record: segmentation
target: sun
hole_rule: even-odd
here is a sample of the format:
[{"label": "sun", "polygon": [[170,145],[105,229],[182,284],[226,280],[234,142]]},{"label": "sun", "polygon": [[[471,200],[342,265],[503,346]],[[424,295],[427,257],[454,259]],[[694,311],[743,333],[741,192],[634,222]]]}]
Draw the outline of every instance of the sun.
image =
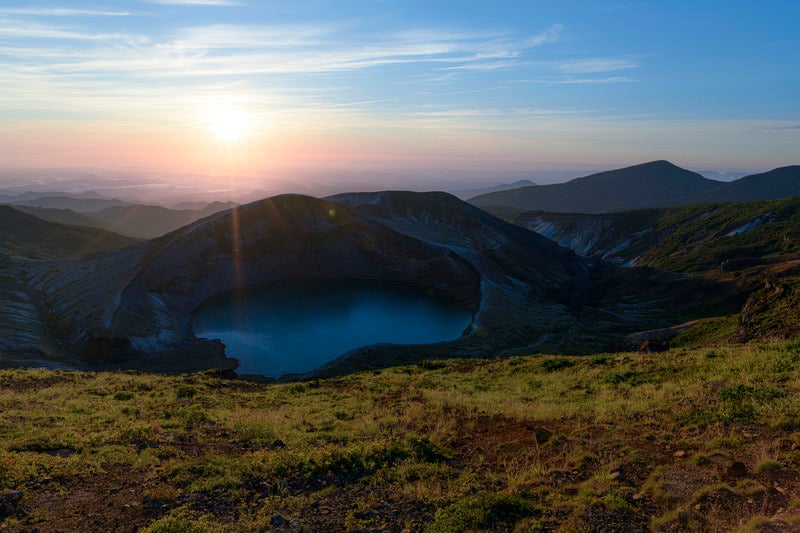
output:
[{"label": "sun", "polygon": [[228,106],[214,108],[210,113],[208,113],[206,122],[209,128],[219,142],[226,144],[234,144],[240,141],[247,136],[250,128],[250,117],[239,108]]}]

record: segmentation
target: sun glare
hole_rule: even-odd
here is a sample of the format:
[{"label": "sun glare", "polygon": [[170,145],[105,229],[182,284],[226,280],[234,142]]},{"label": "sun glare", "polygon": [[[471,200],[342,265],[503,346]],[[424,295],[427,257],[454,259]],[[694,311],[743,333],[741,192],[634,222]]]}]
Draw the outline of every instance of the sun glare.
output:
[{"label": "sun glare", "polygon": [[207,118],[208,126],[219,142],[229,144],[239,142],[247,135],[250,125],[250,118],[241,110],[234,107],[219,107],[210,112]]}]

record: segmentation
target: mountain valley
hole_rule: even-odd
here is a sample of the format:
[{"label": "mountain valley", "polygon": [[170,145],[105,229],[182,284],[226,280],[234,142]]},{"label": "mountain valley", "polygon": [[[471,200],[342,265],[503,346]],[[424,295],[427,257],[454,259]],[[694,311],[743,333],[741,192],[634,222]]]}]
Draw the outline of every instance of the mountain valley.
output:
[{"label": "mountain valley", "polygon": [[[0,431],[0,524],[9,531],[49,530],[192,531],[557,531],[792,531],[800,521],[800,438],[796,397],[800,326],[800,199],[692,205],[598,214],[524,212],[504,221],[447,193],[384,192],[339,194],[325,199],[286,194],[216,212],[150,240],[133,239],[102,229],[41,220],[30,214],[100,216],[42,208],[0,207],[0,418],[7,422]],[[390,280],[457,298],[473,315],[472,325],[456,340],[422,345],[377,344],[334,355],[317,370],[276,380],[236,373],[236,357],[219,340],[198,338],[192,330],[192,312],[214,294],[278,280]]]}]

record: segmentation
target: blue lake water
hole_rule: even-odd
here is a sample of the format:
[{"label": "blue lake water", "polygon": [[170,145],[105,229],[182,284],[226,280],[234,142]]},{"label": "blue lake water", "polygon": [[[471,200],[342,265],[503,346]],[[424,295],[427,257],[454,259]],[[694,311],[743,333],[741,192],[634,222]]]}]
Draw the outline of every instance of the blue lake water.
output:
[{"label": "blue lake water", "polygon": [[378,343],[409,344],[434,343],[458,338],[471,322],[471,313],[460,304],[448,298],[406,285],[375,281],[299,280],[252,287],[220,294],[202,303],[193,316],[193,330],[198,337],[220,339],[226,346],[226,354],[241,361],[237,372],[278,377],[285,374],[303,372],[314,369],[355,348]]}]

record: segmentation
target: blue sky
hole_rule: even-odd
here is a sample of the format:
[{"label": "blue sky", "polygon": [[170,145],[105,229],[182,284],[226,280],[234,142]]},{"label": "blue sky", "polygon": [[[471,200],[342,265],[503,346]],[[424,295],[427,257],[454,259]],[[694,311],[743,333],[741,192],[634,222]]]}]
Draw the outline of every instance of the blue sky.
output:
[{"label": "blue sky", "polygon": [[287,1],[165,0],[109,2],[4,0],[0,14],[0,167],[140,168],[153,171],[259,175],[303,169],[408,169],[409,175],[437,169],[502,169],[515,170],[605,168],[664,158],[686,167],[764,169],[798,162],[800,150],[800,1],[497,1],[301,0]]}]

